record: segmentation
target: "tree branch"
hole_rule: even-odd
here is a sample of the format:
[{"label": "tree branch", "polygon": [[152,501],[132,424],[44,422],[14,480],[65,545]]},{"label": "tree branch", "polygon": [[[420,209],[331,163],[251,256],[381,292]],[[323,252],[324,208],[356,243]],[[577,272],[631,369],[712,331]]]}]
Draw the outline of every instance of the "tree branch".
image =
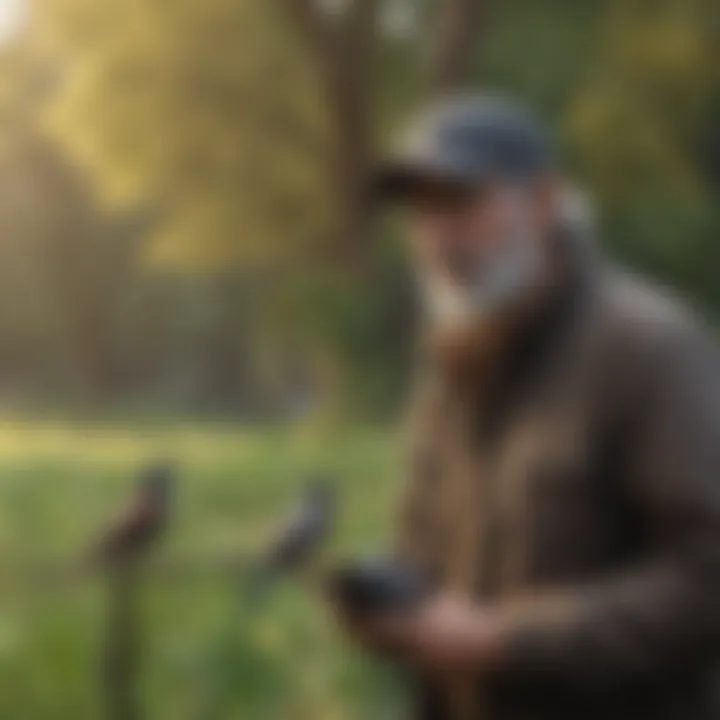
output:
[{"label": "tree branch", "polygon": [[375,68],[375,47],[377,39],[377,18],[380,0],[349,0],[342,14],[331,20],[325,16],[311,0],[282,0],[286,10],[304,35],[315,61],[325,92],[328,106],[335,129],[335,150],[329,155],[328,171],[336,189],[339,212],[339,227],[334,248],[344,264],[349,267],[357,266],[366,246],[363,235],[367,217],[366,175],[372,160],[373,142],[373,72]]},{"label": "tree branch", "polygon": [[354,0],[347,12],[347,17],[345,21],[345,36],[343,46],[351,64],[355,65],[361,74],[370,70],[374,43],[376,36],[376,28],[379,0]]},{"label": "tree branch", "polygon": [[444,0],[441,4],[440,16],[438,22],[439,28],[432,69],[433,91],[440,93],[451,91],[466,82],[470,73],[475,42],[479,36],[481,16],[484,6],[483,0]]},{"label": "tree branch", "polygon": [[338,111],[338,104],[345,105],[349,96],[363,95],[369,89],[375,31],[379,0],[353,0],[341,17],[334,21],[329,20],[313,0],[279,0],[281,4],[304,37],[306,44],[313,55],[327,92],[329,102]]},{"label": "tree branch", "polygon": [[332,93],[335,82],[334,75],[339,59],[338,44],[335,29],[312,0],[279,0],[279,3],[293,21],[302,35],[309,50],[314,57],[316,64],[325,83]]},{"label": "tree branch", "polygon": [[372,90],[372,74],[374,67],[374,49],[376,38],[376,25],[379,0],[354,0],[348,9],[339,32],[337,65],[338,81],[336,100],[339,104],[335,110],[351,124],[365,123],[370,110],[370,94]]}]

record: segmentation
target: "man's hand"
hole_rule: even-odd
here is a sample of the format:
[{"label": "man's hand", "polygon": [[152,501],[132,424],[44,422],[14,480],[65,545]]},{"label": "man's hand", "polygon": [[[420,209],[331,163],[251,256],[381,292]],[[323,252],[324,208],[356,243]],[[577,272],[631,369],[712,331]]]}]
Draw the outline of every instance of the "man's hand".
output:
[{"label": "man's hand", "polygon": [[451,595],[440,595],[432,598],[411,612],[402,614],[397,613],[367,618],[347,615],[340,610],[340,620],[350,635],[368,649],[396,657],[427,672],[442,675],[466,670],[482,672],[498,658],[500,651],[500,632],[498,624],[492,614],[481,607]]}]

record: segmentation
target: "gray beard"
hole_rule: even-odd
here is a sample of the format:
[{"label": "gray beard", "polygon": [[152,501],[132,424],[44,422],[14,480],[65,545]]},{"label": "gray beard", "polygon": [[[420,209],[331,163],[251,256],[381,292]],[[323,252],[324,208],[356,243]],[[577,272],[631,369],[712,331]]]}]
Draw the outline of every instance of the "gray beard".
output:
[{"label": "gray beard", "polygon": [[469,283],[465,284],[456,283],[437,272],[422,272],[420,282],[427,320],[435,329],[461,330],[471,326],[476,328],[517,304],[537,282],[542,271],[543,261],[539,238],[524,235],[519,237]]}]

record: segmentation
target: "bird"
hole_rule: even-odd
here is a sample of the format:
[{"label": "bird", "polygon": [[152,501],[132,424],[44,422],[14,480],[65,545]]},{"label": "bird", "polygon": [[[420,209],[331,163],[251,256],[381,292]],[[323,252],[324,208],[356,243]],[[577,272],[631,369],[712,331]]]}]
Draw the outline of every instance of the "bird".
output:
[{"label": "bird", "polygon": [[155,462],[141,470],[133,493],[127,506],[117,518],[109,524],[95,544],[91,557],[93,566],[107,568],[116,566],[137,560],[162,534],[166,528],[169,515],[171,498],[176,472],[174,465],[168,462]]},{"label": "bird", "polygon": [[289,573],[307,566],[315,554],[332,531],[337,508],[337,499],[335,489],[327,477],[315,476],[309,481],[304,495],[271,537],[269,542],[251,571],[247,588],[253,597],[263,597],[272,580],[284,573]]}]

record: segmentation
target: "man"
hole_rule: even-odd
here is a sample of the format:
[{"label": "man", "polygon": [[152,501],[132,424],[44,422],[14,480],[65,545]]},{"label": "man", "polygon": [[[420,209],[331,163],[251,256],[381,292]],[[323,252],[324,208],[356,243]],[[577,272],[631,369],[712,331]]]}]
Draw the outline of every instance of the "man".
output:
[{"label": "man", "polygon": [[412,254],[426,311],[426,361],[412,417],[410,481],[400,524],[399,553],[431,576],[436,593],[413,612],[361,621],[343,618],[356,638],[370,648],[397,656],[422,678],[417,717],[426,720],[642,719],[665,720],[720,718],[720,705],[713,704],[720,635],[720,360],[701,323],[679,303],[608,266],[598,255],[587,226],[568,204],[569,192],[546,140],[527,111],[502,98],[481,96],[446,99],[419,119],[396,156],[381,169],[375,189],[406,211]]}]

